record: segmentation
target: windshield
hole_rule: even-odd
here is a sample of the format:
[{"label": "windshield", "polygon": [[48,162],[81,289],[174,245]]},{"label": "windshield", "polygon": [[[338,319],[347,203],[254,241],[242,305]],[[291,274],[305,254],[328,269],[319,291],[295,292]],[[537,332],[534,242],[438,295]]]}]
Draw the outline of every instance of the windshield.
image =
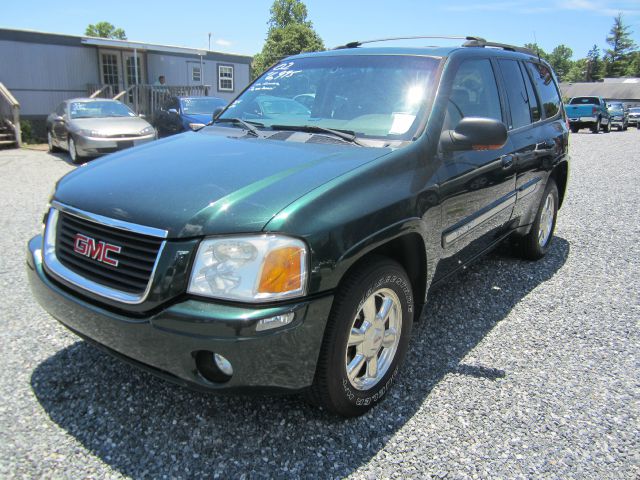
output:
[{"label": "windshield", "polygon": [[577,97],[570,100],[570,105],[580,104],[600,105],[598,98],[594,97]]},{"label": "windshield", "polygon": [[260,77],[221,115],[222,119],[239,118],[248,122],[256,122],[264,126],[310,126],[350,131],[359,136],[403,140],[410,139],[415,133],[421,118],[426,114],[427,100],[431,98],[435,73],[439,60],[429,57],[390,55],[342,55],[312,57],[285,61],[275,66]]},{"label": "windshield", "polygon": [[223,100],[218,98],[184,98],[180,100],[183,113],[188,114],[212,114],[216,108],[225,106],[226,102]]},{"label": "windshield", "polygon": [[608,110],[614,112],[622,112],[623,110],[623,106],[620,104],[612,104],[608,106]]},{"label": "windshield", "polygon": [[88,101],[86,102],[72,102],[69,106],[69,115],[71,119],[88,118],[115,117],[133,117],[137,115],[122,103],[115,101]]},{"label": "windshield", "polygon": [[633,107],[628,110],[631,112],[636,113],[640,113],[640,107]]}]

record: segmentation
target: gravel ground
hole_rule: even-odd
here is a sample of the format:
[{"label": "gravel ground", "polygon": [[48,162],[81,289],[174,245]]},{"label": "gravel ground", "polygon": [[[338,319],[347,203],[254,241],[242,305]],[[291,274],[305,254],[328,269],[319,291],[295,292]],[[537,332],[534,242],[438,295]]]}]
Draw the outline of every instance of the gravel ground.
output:
[{"label": "gravel ground", "polygon": [[640,224],[638,213],[640,174],[640,130],[598,135],[583,133],[572,135],[572,166],[570,192],[560,215],[554,244],[548,256],[536,264],[513,259],[501,251],[488,256],[432,295],[426,318],[416,325],[403,375],[386,401],[364,417],[343,421],[316,410],[295,397],[208,396],[168,384],[93,349],[62,328],[31,299],[24,270],[24,250],[27,239],[37,232],[47,197],[56,179],[73,167],[60,158],[39,151],[0,151],[0,197],[3,205],[0,268],[0,351],[3,364],[0,380],[0,478],[188,478],[337,478],[564,478],[631,479],[640,476],[639,414]]}]

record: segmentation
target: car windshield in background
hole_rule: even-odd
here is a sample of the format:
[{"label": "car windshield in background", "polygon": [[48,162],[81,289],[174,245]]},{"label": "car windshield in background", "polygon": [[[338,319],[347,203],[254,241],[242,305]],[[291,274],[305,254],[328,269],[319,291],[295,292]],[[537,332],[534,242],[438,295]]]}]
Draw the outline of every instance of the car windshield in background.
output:
[{"label": "car windshield in background", "polygon": [[185,98],[181,100],[181,104],[183,113],[188,114],[212,114],[216,108],[225,106],[225,102],[219,99],[213,98]]},{"label": "car windshield in background", "polygon": [[640,113],[640,107],[633,107],[629,109],[629,112],[636,113]]},{"label": "car windshield in background", "polygon": [[265,73],[242,94],[219,118],[228,119],[236,118],[266,127],[274,125],[292,127],[309,126],[354,132],[357,136],[379,138],[390,140],[408,140],[414,135],[422,118],[426,115],[427,103],[433,92],[433,81],[439,60],[431,57],[392,55],[386,56],[345,55],[341,56],[322,56],[296,59],[280,63]]},{"label": "car windshield in background", "polygon": [[91,118],[114,117],[133,117],[137,115],[123,104],[115,101],[93,101],[89,102],[72,102],[69,107],[70,119]]},{"label": "car windshield in background", "polygon": [[568,103],[572,105],[577,104],[584,104],[599,105],[599,100],[595,97],[577,97],[579,98],[574,98]]}]

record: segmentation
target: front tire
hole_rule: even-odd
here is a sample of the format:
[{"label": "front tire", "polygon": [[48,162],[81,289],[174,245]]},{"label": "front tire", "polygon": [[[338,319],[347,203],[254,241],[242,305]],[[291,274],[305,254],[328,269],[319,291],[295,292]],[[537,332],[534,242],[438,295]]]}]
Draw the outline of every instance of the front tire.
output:
[{"label": "front tire", "polygon": [[75,143],[75,141],[71,135],[70,135],[68,139],[68,149],[70,158],[72,163],[74,164],[78,164],[82,163],[83,157],[82,157],[77,153],[77,149]]},{"label": "front tire", "polygon": [[383,399],[396,377],[407,349],[413,320],[414,307],[411,285],[406,272],[397,262],[383,257],[376,257],[358,267],[346,277],[338,290],[327,325],[313,385],[306,395],[311,402],[339,415],[350,417],[362,415]]},{"label": "front tire", "polygon": [[602,129],[604,133],[610,133],[612,128],[611,121],[609,121],[606,126],[603,126]]},{"label": "front tire", "polygon": [[530,260],[538,260],[545,256],[551,245],[555,228],[559,201],[558,189],[554,180],[551,177],[548,181],[543,195],[533,224],[528,234],[516,241],[516,253],[521,257]]}]

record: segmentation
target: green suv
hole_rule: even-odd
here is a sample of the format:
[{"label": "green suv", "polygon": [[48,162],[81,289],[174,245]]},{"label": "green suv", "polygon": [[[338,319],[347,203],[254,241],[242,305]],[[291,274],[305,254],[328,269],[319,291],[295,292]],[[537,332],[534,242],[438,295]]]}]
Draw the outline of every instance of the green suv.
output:
[{"label": "green suv", "polygon": [[469,37],[457,48],[363,48],[356,42],[335,50],[287,57],[257,79],[205,128],[114,154],[72,171],[58,182],[44,220],[44,232],[30,240],[27,262],[33,294],[41,305],[70,330],[114,355],[174,382],[206,390],[273,390],[304,393],[312,402],[343,416],[361,415],[384,398],[398,374],[409,343],[413,322],[419,319],[431,289],[508,237],[523,258],[538,259],[550,249],[558,208],[563,204],[568,172],[568,129],[556,81],[549,65],[527,50]]}]

